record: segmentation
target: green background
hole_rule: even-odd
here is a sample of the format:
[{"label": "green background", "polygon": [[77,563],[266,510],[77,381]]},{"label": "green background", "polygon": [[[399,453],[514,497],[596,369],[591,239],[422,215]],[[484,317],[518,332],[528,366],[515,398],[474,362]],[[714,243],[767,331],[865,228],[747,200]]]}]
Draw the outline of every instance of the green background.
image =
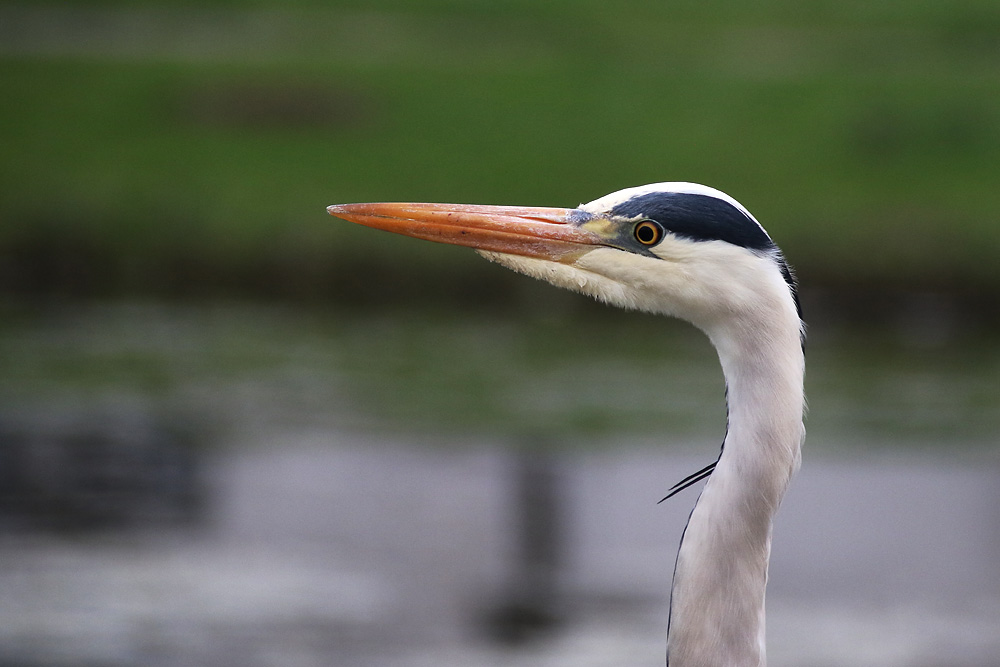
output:
[{"label": "green background", "polygon": [[808,288],[833,288],[861,299],[872,290],[918,288],[996,295],[1000,290],[1000,187],[1000,4],[983,0],[948,2],[636,2],[277,2],[157,3],[42,3],[1,5],[0,80],[6,102],[0,106],[0,256],[2,291],[15,294],[152,295],[227,293],[346,299],[355,291],[408,281],[438,281],[490,270],[470,254],[353,228],[324,214],[325,205],[352,201],[405,200],[572,206],[624,187],[669,179],[713,184],[745,203],[785,250]]}]

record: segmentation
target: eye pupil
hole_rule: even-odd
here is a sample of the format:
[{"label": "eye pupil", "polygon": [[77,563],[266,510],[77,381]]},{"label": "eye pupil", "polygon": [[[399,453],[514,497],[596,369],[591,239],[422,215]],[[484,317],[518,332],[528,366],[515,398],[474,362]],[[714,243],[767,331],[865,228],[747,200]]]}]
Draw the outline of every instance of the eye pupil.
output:
[{"label": "eye pupil", "polygon": [[661,236],[661,229],[655,224],[649,221],[645,221],[636,226],[634,233],[636,239],[641,243],[645,245],[652,245],[658,242]]}]

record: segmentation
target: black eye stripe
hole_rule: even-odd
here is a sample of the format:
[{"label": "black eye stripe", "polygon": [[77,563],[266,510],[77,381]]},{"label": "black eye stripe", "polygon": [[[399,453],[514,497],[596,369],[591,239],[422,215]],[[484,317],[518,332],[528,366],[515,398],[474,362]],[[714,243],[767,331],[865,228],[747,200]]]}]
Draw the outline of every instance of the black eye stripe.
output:
[{"label": "black eye stripe", "polygon": [[706,195],[670,192],[653,192],[636,196],[612,208],[610,212],[615,217],[655,222],[664,230],[669,230],[673,235],[696,241],[707,241],[720,240],[752,250],[769,250],[775,247],[768,235],[757,223],[744,212],[727,201]]}]

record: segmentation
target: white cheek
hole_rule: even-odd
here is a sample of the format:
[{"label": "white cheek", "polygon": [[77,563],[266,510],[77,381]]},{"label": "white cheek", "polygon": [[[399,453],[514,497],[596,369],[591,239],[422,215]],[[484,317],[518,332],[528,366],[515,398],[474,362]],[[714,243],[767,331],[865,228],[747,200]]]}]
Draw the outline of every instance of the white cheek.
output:
[{"label": "white cheek", "polygon": [[623,290],[627,296],[629,307],[683,318],[701,326],[701,309],[714,307],[711,286],[704,284],[699,276],[700,260],[696,246],[690,241],[668,238],[655,249],[660,258],[646,257],[609,248],[600,249],[580,258],[575,264],[582,269],[600,274]]},{"label": "white cheek", "polygon": [[[605,274],[602,269],[608,261],[607,255],[611,253],[611,260],[623,252],[606,248],[596,248],[584,254],[571,264],[566,264],[542,259],[485,251],[476,251],[483,257],[515,271],[560,287],[584,294],[610,304],[625,308],[640,308],[631,294],[633,290]],[[588,268],[588,258],[598,255],[604,256],[605,260],[600,260],[591,263],[594,268]]]},{"label": "white cheek", "polygon": [[478,251],[484,257],[520,273],[587,295],[606,303],[620,307],[680,317],[703,327],[712,319],[710,311],[716,310],[719,304],[713,293],[718,286],[718,278],[709,270],[710,279],[700,275],[698,249],[691,241],[669,239],[656,248],[664,259],[646,257],[607,247],[597,247],[582,255],[570,264],[501,253]]},{"label": "white cheek", "polygon": [[[660,258],[649,258],[608,248],[597,249],[577,260],[575,266],[589,273],[598,274],[619,288],[626,302],[617,305],[683,318],[706,330],[714,328],[722,323],[756,316],[763,304],[784,303],[787,299],[787,288],[773,260],[721,241],[695,242],[669,236],[653,250]],[[615,303],[611,297],[601,297]]]},{"label": "white cheek", "polygon": [[653,249],[659,258],[647,257],[607,247],[597,247],[580,256],[571,264],[507,254],[479,251],[485,257],[515,271],[594,298],[615,306],[678,317],[693,323],[711,336],[721,328],[732,328],[734,322],[752,326],[793,317],[797,319],[787,286],[773,260],[721,241],[696,242],[670,237]]}]

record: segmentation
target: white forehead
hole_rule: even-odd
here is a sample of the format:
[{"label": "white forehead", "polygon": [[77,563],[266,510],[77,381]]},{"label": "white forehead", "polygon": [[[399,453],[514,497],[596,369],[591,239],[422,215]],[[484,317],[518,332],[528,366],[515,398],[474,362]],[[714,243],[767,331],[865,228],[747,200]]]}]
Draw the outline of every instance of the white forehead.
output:
[{"label": "white forehead", "polygon": [[665,182],[628,188],[611,193],[585,204],[580,205],[579,209],[595,214],[609,211],[618,205],[635,197],[658,192],[664,193],[695,194],[717,198],[734,206],[756,222],[756,218],[742,205],[732,197],[717,189],[700,184],[685,182]]}]

